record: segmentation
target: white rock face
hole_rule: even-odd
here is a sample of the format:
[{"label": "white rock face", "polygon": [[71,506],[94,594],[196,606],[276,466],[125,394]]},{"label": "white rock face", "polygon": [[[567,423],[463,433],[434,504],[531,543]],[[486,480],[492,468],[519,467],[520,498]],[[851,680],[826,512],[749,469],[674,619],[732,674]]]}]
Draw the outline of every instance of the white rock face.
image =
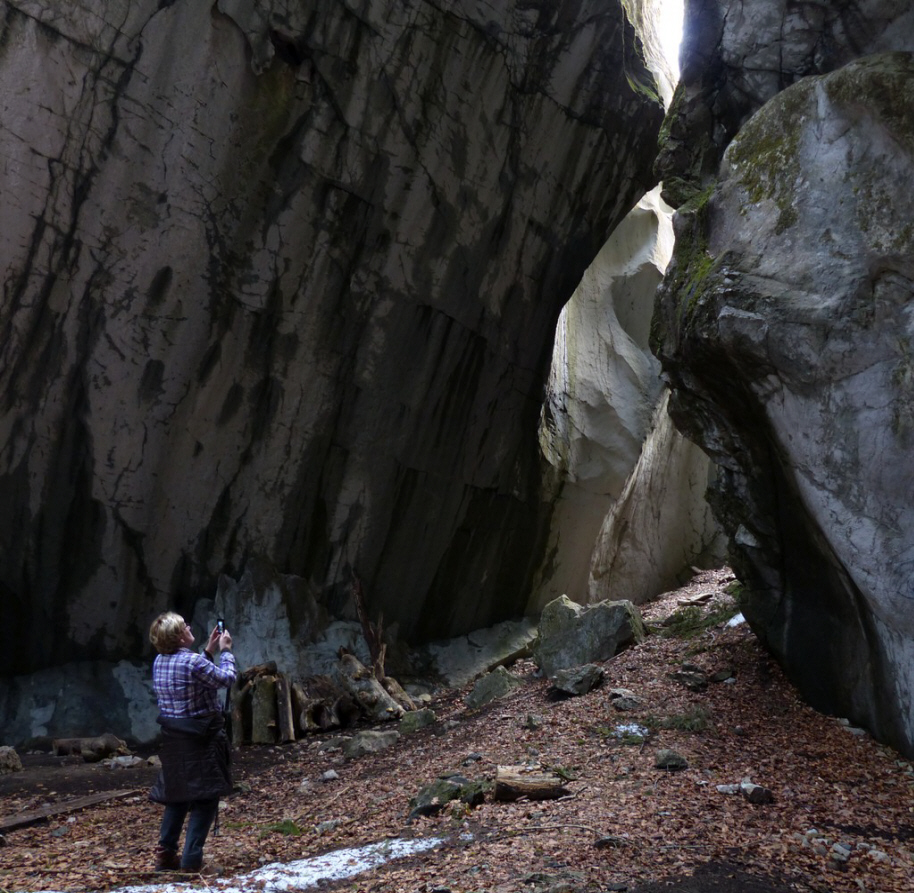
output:
[{"label": "white rock face", "polygon": [[691,266],[677,265],[664,288],[664,362],[675,384],[675,417],[689,427],[724,468],[717,502],[731,538],[739,576],[750,584],[751,598],[744,612],[815,705],[860,723],[908,752],[914,752],[914,479],[914,362],[914,193],[900,186],[914,180],[914,53],[868,56],[831,74],[803,80],[777,96],[750,120],[727,150],[720,184],[707,206],[681,221],[683,256],[691,255]]},{"label": "white rock face", "polygon": [[[687,445],[666,419],[657,416],[659,429],[643,452],[662,394],[658,361],[651,355],[648,342],[654,296],[673,249],[671,210],[660,200],[658,187],[643,198],[608,240],[560,316],[540,434],[541,447],[559,480],[547,559],[536,594],[540,606],[567,592],[576,601],[629,598],[637,604],[671,586],[676,574],[695,561],[714,539],[716,526],[708,514],[701,480],[707,482],[710,464],[701,451]],[[685,480],[669,473],[672,466],[681,472],[683,462],[690,470]],[[632,523],[635,514],[640,522],[621,530],[616,524],[621,517]],[[625,506],[609,515],[624,492]],[[670,522],[659,528],[655,520],[662,514]]]},{"label": "white rock face", "polygon": [[715,471],[706,453],[678,432],[668,414],[669,393],[665,391],[655,413],[655,424],[646,440],[637,464],[618,499],[604,521],[594,549],[588,587],[588,602],[625,599],[639,605],[679,585],[682,570],[696,563],[706,566],[720,565],[726,558],[726,541],[704,496]]}]

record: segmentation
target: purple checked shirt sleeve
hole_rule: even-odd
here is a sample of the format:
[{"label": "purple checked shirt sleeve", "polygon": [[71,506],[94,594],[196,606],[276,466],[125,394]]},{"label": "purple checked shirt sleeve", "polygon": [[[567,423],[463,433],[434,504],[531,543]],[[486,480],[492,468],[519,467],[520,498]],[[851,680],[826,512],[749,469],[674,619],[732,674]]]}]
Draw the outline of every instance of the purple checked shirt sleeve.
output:
[{"label": "purple checked shirt sleeve", "polygon": [[160,654],[155,659],[153,667],[153,684],[160,712],[163,716],[176,717],[200,716],[221,711],[219,690],[231,686],[237,676],[235,660],[231,651],[222,651],[219,666],[207,658],[188,649],[183,648],[173,654]]}]

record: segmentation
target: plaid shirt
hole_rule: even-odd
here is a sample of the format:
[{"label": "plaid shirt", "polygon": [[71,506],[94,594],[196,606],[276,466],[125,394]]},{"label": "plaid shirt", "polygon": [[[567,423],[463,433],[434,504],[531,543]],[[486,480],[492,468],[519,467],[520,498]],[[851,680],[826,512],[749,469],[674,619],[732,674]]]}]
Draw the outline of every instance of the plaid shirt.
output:
[{"label": "plaid shirt", "polygon": [[219,667],[210,659],[187,648],[182,648],[173,654],[160,654],[155,658],[153,668],[153,684],[161,715],[169,717],[185,717],[198,716],[221,712],[218,689],[230,687],[237,675],[234,655],[229,651],[221,651]]}]

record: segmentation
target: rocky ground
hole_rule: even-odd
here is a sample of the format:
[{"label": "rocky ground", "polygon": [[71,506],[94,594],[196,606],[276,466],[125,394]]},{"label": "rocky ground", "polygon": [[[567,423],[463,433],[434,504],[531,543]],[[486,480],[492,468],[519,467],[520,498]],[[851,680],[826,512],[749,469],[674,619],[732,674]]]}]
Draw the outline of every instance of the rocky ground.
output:
[{"label": "rocky ground", "polygon": [[[510,668],[525,684],[505,697],[474,711],[464,705],[469,689],[442,692],[432,705],[438,720],[377,754],[346,760],[338,734],[319,735],[281,748],[243,748],[237,758],[238,791],[221,808],[222,829],[206,850],[227,878],[272,862],[285,862],[389,838],[443,837],[443,845],[341,881],[320,882],[321,888],[369,893],[557,893],[615,891],[706,893],[891,893],[910,890],[914,864],[914,770],[899,755],[836,718],[820,715],[804,704],[746,627],[724,622],[734,609],[726,571],[701,573],[686,588],[668,594],[642,611],[652,632],[643,643],[604,663],[605,682],[581,697],[561,697],[525,660]],[[27,771],[0,779],[0,817],[105,789],[134,790],[132,794],[5,833],[0,852],[0,891],[101,890],[168,880],[150,873],[160,808],[145,800],[150,771],[79,766],[50,757],[26,756]],[[497,766],[527,764],[562,776],[570,793],[558,800],[501,802],[489,795],[481,805],[448,804],[436,815],[407,821],[411,800],[423,784],[455,769],[471,779],[493,780]],[[655,767],[661,750],[674,750],[688,765],[676,770]],[[754,794],[769,802],[752,803],[738,786],[747,779],[765,790]],[[190,878],[200,888],[218,889],[219,880]],[[678,611],[679,624],[660,625]],[[617,697],[623,687],[636,699]]]}]

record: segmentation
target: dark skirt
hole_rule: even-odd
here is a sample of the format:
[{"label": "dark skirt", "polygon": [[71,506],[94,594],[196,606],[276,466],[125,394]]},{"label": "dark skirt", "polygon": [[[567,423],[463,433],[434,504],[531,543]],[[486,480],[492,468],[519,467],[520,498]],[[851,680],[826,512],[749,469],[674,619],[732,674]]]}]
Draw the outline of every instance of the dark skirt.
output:
[{"label": "dark skirt", "polygon": [[216,799],[231,793],[231,750],[225,730],[223,714],[218,713],[199,717],[177,718],[159,716],[157,721],[162,728],[161,771],[149,794],[149,799],[164,804]]}]

